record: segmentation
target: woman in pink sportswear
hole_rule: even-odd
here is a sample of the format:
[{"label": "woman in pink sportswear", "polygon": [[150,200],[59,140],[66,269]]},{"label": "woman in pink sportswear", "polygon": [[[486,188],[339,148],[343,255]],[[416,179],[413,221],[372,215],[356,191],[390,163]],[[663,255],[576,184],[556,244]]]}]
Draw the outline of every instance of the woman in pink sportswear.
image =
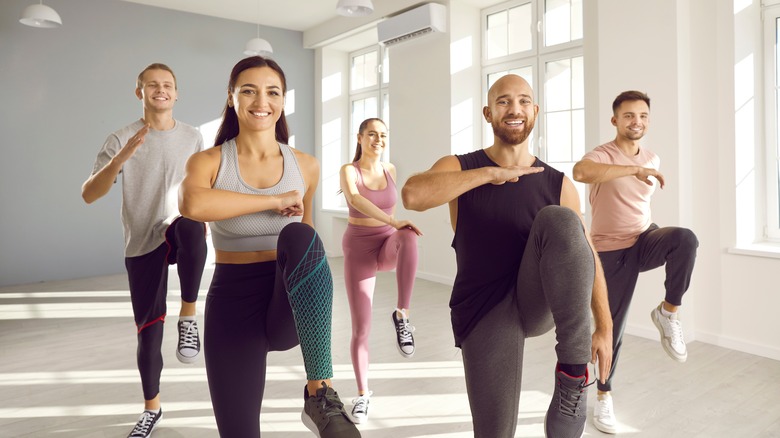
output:
[{"label": "woman in pink sportswear", "polygon": [[402,356],[408,358],[414,354],[413,326],[409,324],[409,310],[417,267],[417,237],[423,233],[409,220],[397,220],[393,216],[397,200],[396,169],[390,162],[381,162],[381,156],[387,145],[387,127],[381,119],[371,118],[363,121],[359,128],[357,149],[352,163],[345,164],[340,171],[341,191],[346,199],[349,211],[348,225],[342,240],[346,289],[350,308],[352,323],[351,356],[358,387],[358,397],[353,400],[352,418],[357,424],[367,420],[369,400],[372,392],[368,390],[368,379],[367,375],[369,358],[368,342],[372,316],[372,303],[377,271],[388,271],[395,268],[398,288],[397,307],[391,317],[397,333],[397,347]]}]

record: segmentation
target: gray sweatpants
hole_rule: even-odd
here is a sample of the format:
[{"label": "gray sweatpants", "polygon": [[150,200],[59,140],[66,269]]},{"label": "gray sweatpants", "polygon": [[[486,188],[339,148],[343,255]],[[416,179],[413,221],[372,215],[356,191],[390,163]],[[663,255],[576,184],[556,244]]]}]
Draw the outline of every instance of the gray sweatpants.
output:
[{"label": "gray sweatpants", "polygon": [[[579,217],[570,209],[558,206],[549,206],[539,211],[534,221],[519,269],[517,286],[479,322],[461,343],[467,390],[472,415],[475,438],[513,438],[516,428],[521,387],[524,342],[526,337],[540,336],[555,326],[557,344],[555,348],[559,363],[574,364],[586,364],[591,358],[590,306],[595,269],[594,258]],[[551,364],[552,375],[555,364]]]}]

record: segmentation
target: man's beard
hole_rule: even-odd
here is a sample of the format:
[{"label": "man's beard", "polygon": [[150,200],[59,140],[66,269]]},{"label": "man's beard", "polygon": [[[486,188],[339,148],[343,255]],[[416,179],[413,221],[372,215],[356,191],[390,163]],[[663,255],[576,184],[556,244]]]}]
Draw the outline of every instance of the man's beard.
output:
[{"label": "man's beard", "polygon": [[535,120],[525,120],[524,127],[526,128],[521,131],[518,131],[514,129],[510,129],[505,127],[502,122],[493,121],[491,124],[495,137],[496,135],[503,143],[515,145],[523,143],[530,135],[534,127]]}]

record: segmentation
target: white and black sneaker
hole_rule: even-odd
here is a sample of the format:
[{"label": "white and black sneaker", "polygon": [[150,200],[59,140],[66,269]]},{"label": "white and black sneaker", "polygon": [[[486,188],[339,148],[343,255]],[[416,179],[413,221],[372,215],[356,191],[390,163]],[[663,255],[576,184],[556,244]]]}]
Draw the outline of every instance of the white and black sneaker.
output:
[{"label": "white and black sneaker", "polygon": [[183,363],[188,364],[195,362],[200,352],[201,347],[197,322],[195,319],[189,320],[180,320],[178,322],[178,327],[179,337],[176,352],[176,356],[179,361]]},{"label": "white and black sneaker", "polygon": [[[412,333],[415,329],[415,327],[411,325],[405,311],[397,308],[392,314],[392,317],[397,336],[397,346],[401,355],[406,358],[411,358],[415,351],[414,339]],[[400,312],[401,318],[396,317]]]},{"label": "white and black sneaker", "polygon": [[368,420],[368,413],[370,401],[370,398],[373,393],[374,392],[370,391],[365,394],[361,395],[356,398],[352,399],[353,407],[351,413],[351,418],[353,422],[357,424],[361,424]]},{"label": "white and black sneaker", "polygon": [[151,437],[152,432],[159,423],[163,416],[162,411],[160,408],[157,412],[146,410],[142,413],[134,428],[128,436],[128,438],[144,438]]}]

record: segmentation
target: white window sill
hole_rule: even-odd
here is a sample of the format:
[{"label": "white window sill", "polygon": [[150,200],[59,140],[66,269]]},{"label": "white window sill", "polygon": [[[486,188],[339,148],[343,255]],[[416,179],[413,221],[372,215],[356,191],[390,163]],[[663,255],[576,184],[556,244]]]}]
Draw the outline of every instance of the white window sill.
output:
[{"label": "white window sill", "polygon": [[758,257],[773,258],[780,259],[780,244],[765,242],[763,243],[759,243],[740,245],[728,249],[729,254],[753,256]]}]

